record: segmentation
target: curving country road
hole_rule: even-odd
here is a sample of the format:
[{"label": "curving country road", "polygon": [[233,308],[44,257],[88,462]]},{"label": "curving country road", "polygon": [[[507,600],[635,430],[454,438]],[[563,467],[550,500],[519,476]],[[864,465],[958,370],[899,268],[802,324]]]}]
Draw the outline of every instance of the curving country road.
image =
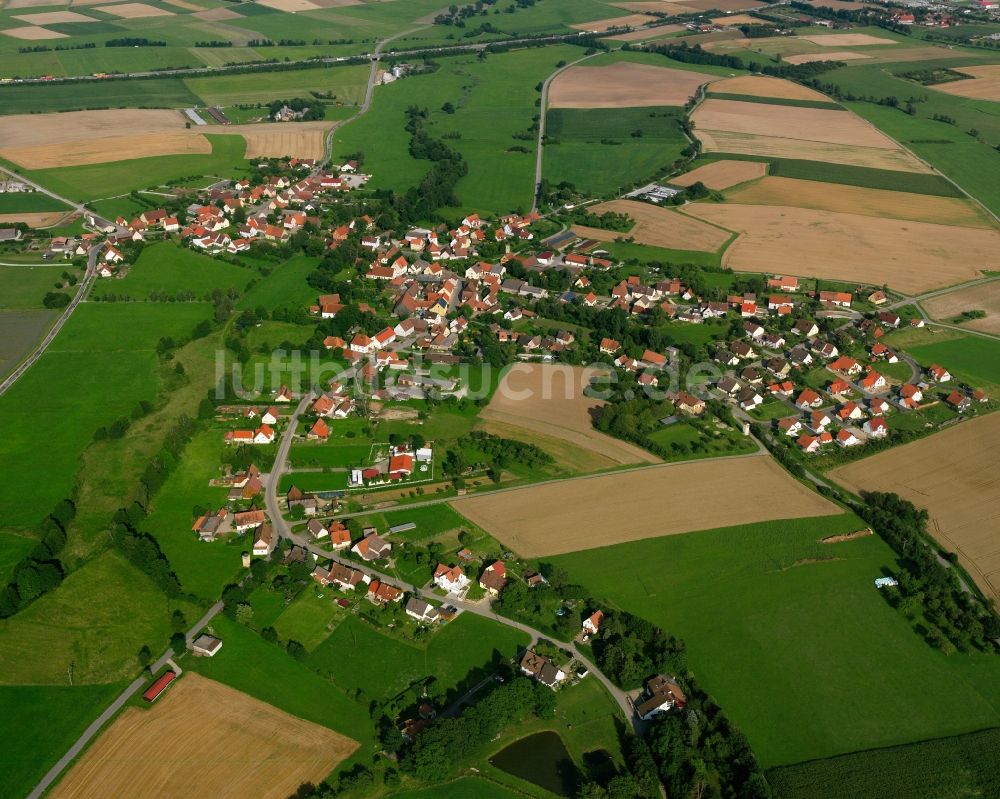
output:
[{"label": "curving country road", "polygon": [[0,397],[12,387],[42,355],[61,330],[74,311],[84,298],[97,275],[96,262],[101,249],[101,245],[94,245],[88,252],[88,263],[84,278],[79,285],[76,294],[61,315],[32,352],[17,368],[0,383]]}]

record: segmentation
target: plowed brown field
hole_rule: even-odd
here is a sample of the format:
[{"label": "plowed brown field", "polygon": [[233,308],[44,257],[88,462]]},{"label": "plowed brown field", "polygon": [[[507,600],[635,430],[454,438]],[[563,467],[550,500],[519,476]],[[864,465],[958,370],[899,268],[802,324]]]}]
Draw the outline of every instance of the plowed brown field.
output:
[{"label": "plowed brown field", "polygon": [[696,93],[699,86],[716,78],[712,75],[630,62],[622,62],[606,66],[574,66],[557,76],[550,86],[548,97],[549,106],[555,108],[608,108],[662,106],[682,106]]},{"label": "plowed brown field", "polygon": [[129,707],[100,737],[50,794],[53,799],[105,799],[112,796],[133,799],[160,799],[164,797],[212,797],[216,799],[285,799],[306,782],[317,783],[359,747],[358,743],[329,729],[298,718],[218,682],[188,672],[148,709]]},{"label": "plowed brown field", "polygon": [[634,227],[626,233],[582,226],[573,226],[572,230],[582,237],[606,241],[612,241],[621,236],[633,238],[637,243],[674,249],[715,252],[730,238],[726,231],[675,210],[629,200],[615,200],[594,206],[590,210],[597,214],[608,212],[625,213],[637,221]]},{"label": "plowed brown field", "polygon": [[1000,471],[997,467],[997,452],[1000,447],[1000,415],[991,415],[959,424],[947,430],[917,441],[833,470],[829,476],[852,490],[883,491],[894,492],[930,513],[929,531],[947,549],[957,552],[961,563],[987,596],[1000,600]]},{"label": "plowed brown field", "polygon": [[670,179],[669,183],[681,186],[689,186],[697,182],[702,182],[708,189],[721,190],[742,183],[764,177],[766,173],[766,164],[762,162],[722,160],[702,166],[682,175]]},{"label": "plowed brown field", "polygon": [[665,465],[632,472],[583,478],[489,495],[475,496],[455,501],[456,510],[524,557],[541,557],[649,538],[771,520],[835,514],[841,510],[794,480],[767,454]]},{"label": "plowed brown field", "polygon": [[962,289],[921,302],[924,308],[934,319],[945,321],[957,316],[964,311],[982,310],[988,315],[984,318],[963,322],[961,326],[990,333],[1000,334],[1000,281]]}]

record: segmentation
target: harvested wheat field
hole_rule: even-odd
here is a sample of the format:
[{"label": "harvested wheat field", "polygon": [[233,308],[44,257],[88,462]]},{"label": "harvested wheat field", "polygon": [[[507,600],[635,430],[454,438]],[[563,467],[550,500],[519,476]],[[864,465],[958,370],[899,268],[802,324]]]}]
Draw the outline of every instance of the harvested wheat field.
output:
[{"label": "harvested wheat field", "polygon": [[0,224],[15,222],[20,222],[25,224],[32,228],[43,228],[52,226],[68,215],[72,211],[39,212],[13,213],[0,214]]},{"label": "harvested wheat field", "polygon": [[170,16],[174,13],[166,9],[142,3],[127,2],[113,5],[95,7],[95,10],[106,12],[124,19],[136,19],[160,16]]},{"label": "harvested wheat field", "polygon": [[932,298],[921,303],[926,312],[937,320],[946,321],[961,314],[963,311],[980,310],[987,314],[985,318],[962,322],[962,327],[1000,335],[1000,283],[994,282],[961,289],[950,293]]},{"label": "harvested wheat field", "polygon": [[657,20],[647,15],[639,14],[631,14],[607,19],[569,25],[572,29],[588,31],[604,32],[612,28],[620,28],[628,26],[633,27],[644,25]]},{"label": "harvested wheat field", "polygon": [[735,25],[733,26],[745,25],[766,24],[765,20],[745,14],[731,14],[710,19],[710,22],[716,25]]},{"label": "harvested wheat field", "polygon": [[0,156],[28,169],[35,169],[101,163],[158,155],[211,153],[211,145],[205,137],[196,131],[186,129],[180,112],[172,110],[110,109],[97,111],[81,111],[52,114],[13,115],[0,118]]},{"label": "harvested wheat field", "polygon": [[589,210],[598,215],[609,211],[628,214],[636,223],[632,229],[626,233],[574,225],[572,230],[582,237],[608,241],[623,236],[634,239],[637,243],[673,249],[715,252],[731,237],[727,231],[706,223],[673,209],[663,208],[646,203],[628,200],[615,200],[593,206]]},{"label": "harvested wheat field", "polygon": [[693,115],[697,130],[715,131],[777,137],[792,135],[795,139],[882,149],[897,149],[898,145],[874,127],[850,112],[831,109],[766,104],[724,99],[709,98],[699,106]]},{"label": "harvested wheat field", "polygon": [[893,289],[909,294],[916,294],[974,279],[984,270],[1000,269],[1000,231],[887,219],[844,213],[778,206],[698,203],[687,207],[687,212],[742,233],[723,255],[723,265],[738,271],[782,273],[875,285],[887,284]]},{"label": "harvested wheat field", "polygon": [[961,67],[956,70],[960,72],[972,76],[972,80],[959,80],[931,86],[932,89],[953,95],[967,98],[1000,101],[1000,65],[983,65],[985,66]]},{"label": "harvested wheat field", "polygon": [[15,15],[14,18],[33,25],[41,25],[67,23],[90,22],[96,21],[93,17],[89,17],[79,13],[70,11],[58,11],[54,12],[43,12],[19,15]]},{"label": "harvested wheat field", "polygon": [[261,5],[267,6],[283,12],[296,12],[303,11],[316,10],[320,7],[308,0],[258,0]]},{"label": "harvested wheat field", "polygon": [[325,139],[327,132],[334,127],[335,123],[321,121],[285,124],[233,125],[217,132],[228,134],[238,134],[243,136],[247,143],[246,158],[277,156],[290,156],[322,159],[325,154]]},{"label": "harvested wheat field", "polygon": [[861,33],[847,33],[843,34],[826,34],[801,36],[797,38],[825,47],[846,47],[892,45],[898,44],[897,40]]},{"label": "harvested wheat field", "polygon": [[188,672],[149,709],[129,707],[98,739],[49,795],[55,799],[101,799],[112,796],[134,799],[173,797],[284,799],[306,782],[318,783],[359,747],[358,743],[329,729],[298,718],[225,685]]},{"label": "harvested wheat field", "polygon": [[762,97],[825,102],[830,102],[830,98],[820,92],[784,79],[769,77],[750,75],[723,79],[714,83],[711,87],[711,93],[744,95]]},{"label": "harvested wheat field", "polygon": [[626,33],[612,34],[608,38],[612,40],[622,42],[643,41],[664,38],[680,31],[685,30],[685,26],[678,24],[666,24],[643,30],[636,30]]},{"label": "harvested wheat field", "polygon": [[772,176],[768,176],[762,180],[727,193],[727,199],[738,204],[787,206],[856,214],[883,218],[900,219],[975,228],[995,229],[996,225],[975,203],[964,199],[926,195]]},{"label": "harvested wheat field", "polygon": [[229,9],[220,7],[220,8],[205,10],[200,10],[193,13],[192,16],[205,21],[225,21],[243,18],[241,15]]},{"label": "harvested wheat field", "polygon": [[[523,557],[542,557],[649,538],[772,520],[837,514],[841,509],[794,480],[767,454],[664,465],[630,473],[589,477],[511,491],[496,496],[482,495],[454,501],[457,510]],[[642,512],[623,511],[623,503],[634,503]]]},{"label": "harvested wheat field", "polygon": [[551,84],[548,95],[549,106],[555,108],[606,108],[668,106],[683,106],[702,84],[714,80],[714,76],[695,72],[628,62],[622,62],[606,66],[575,66],[559,74]]},{"label": "harvested wheat field", "polygon": [[539,431],[491,419],[484,419],[481,415],[474,429],[507,439],[520,441],[537,446],[553,458],[557,466],[569,472],[581,474],[610,470],[622,465],[620,461],[591,449],[550,434],[549,430],[538,424]]},{"label": "harvested wheat field", "polygon": [[724,160],[720,160],[697,168],[682,175],[669,179],[670,184],[686,187],[698,182],[703,183],[708,189],[721,190],[749,181],[764,177],[768,166],[763,162]]},{"label": "harvested wheat field", "polygon": [[849,51],[828,51],[823,53],[792,55],[784,58],[785,62],[796,65],[821,61],[846,61],[866,59],[871,59],[870,55]]},{"label": "harvested wheat field", "polygon": [[3,34],[15,38],[29,41],[66,38],[66,35],[49,29],[37,26],[24,26],[26,27],[11,28],[0,31]]},{"label": "harvested wheat field", "polygon": [[659,462],[658,458],[641,448],[599,432],[592,427],[591,411],[602,404],[600,400],[584,396],[583,391],[602,370],[581,368],[564,365],[516,364],[504,375],[490,403],[478,416],[484,422],[502,424],[531,433],[540,433],[548,437],[565,441],[577,447],[594,453],[614,465]]},{"label": "harvested wheat field", "polygon": [[958,553],[960,561],[986,596],[1000,600],[1000,471],[997,467],[997,452],[1000,447],[1000,415],[993,414],[957,425],[928,437],[833,470],[830,477],[852,490],[882,491],[893,492],[929,511],[928,531],[947,549]]}]

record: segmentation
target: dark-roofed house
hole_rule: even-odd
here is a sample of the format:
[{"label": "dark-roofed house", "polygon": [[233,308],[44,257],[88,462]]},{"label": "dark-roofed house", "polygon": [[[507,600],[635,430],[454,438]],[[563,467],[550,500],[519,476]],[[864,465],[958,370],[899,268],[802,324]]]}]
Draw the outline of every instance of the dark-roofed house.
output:
[{"label": "dark-roofed house", "polygon": [[497,597],[507,584],[505,565],[502,561],[498,560],[486,567],[479,580],[480,587],[493,597]]},{"label": "dark-roofed house", "polygon": [[407,602],[405,606],[406,614],[418,621],[433,623],[439,621],[440,617],[440,613],[437,608],[422,600],[412,596]]},{"label": "dark-roofed house", "polygon": [[220,651],[222,647],[222,640],[207,634],[202,634],[192,641],[192,652],[198,656],[212,657]]},{"label": "dark-roofed house", "polygon": [[564,671],[555,666],[549,658],[538,654],[531,650],[526,650],[520,664],[520,670],[526,675],[532,677],[550,688],[554,689],[567,677]]},{"label": "dark-roofed house", "polygon": [[660,713],[666,712],[675,707],[682,708],[686,705],[686,698],[683,691],[675,681],[662,675],[655,675],[646,681],[644,694],[641,700],[634,705],[637,715],[644,720],[648,720]]}]

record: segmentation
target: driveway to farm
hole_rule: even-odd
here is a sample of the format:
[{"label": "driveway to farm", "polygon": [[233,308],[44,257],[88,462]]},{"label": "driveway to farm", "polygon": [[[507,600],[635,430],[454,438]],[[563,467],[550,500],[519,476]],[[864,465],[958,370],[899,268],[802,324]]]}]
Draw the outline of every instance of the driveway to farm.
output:
[{"label": "driveway to farm", "polygon": [[[111,720],[148,680],[147,676],[140,676],[127,687],[98,718],[93,721],[64,755],[45,775],[28,796],[27,799],[38,799],[45,793],[68,766],[73,762],[107,722]],[[213,605],[186,634],[188,643],[224,608],[221,601]],[[175,654],[172,648],[168,648],[149,668],[153,674],[169,663],[180,674],[180,669],[171,661]]]},{"label": "driveway to farm", "polygon": [[76,294],[64,310],[62,314],[34,350],[0,385],[0,397],[33,365],[37,362],[68,320],[76,308],[86,295],[97,275],[96,262],[101,249],[101,245],[95,245],[88,251],[88,264],[84,278],[80,283]]}]

